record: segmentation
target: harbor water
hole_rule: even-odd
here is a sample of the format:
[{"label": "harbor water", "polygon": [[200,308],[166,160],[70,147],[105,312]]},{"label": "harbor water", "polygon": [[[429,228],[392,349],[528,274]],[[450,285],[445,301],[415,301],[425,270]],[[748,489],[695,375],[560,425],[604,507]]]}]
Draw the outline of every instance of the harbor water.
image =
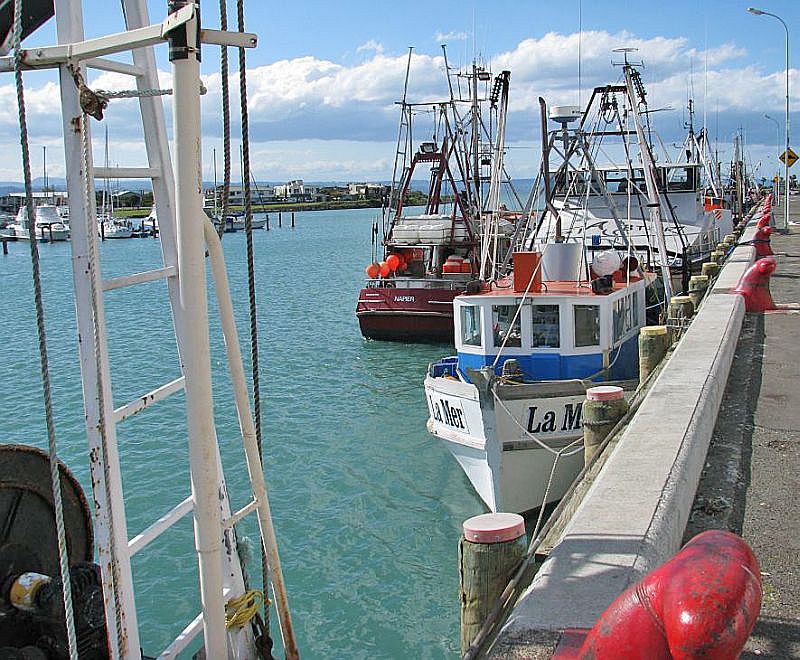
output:
[{"label": "harbor water", "polygon": [[[354,309],[370,256],[370,232],[376,209],[297,213],[293,229],[286,213],[281,229],[272,213],[272,231],[254,231],[262,420],[266,477],[292,614],[301,655],[306,658],[456,658],[459,651],[457,546],[462,520],[485,511],[449,452],[425,431],[427,413],[422,382],[428,363],[452,351],[452,347],[366,342],[360,335]],[[0,260],[2,307],[0,330],[5,341],[0,368],[3,395],[0,410],[0,442],[47,446],[28,243],[15,243]],[[179,395],[153,406],[117,428],[128,514],[128,536],[133,536],[190,494],[183,401]],[[181,375],[163,282],[111,291],[104,296],[115,407],[128,402]],[[91,500],[75,322],[70,245],[40,244],[45,317],[59,454],[79,479]],[[158,654],[200,610],[190,515],[132,559],[144,654]],[[217,428],[233,508],[247,503],[247,479],[214,295],[209,294]],[[160,242],[152,239],[105,241],[100,248],[105,278],[160,266]],[[251,369],[245,234],[226,234],[223,241],[243,352]],[[261,581],[255,521],[248,520],[239,531],[251,555],[247,565],[254,585]],[[271,626],[277,653],[282,656],[276,615]]]}]

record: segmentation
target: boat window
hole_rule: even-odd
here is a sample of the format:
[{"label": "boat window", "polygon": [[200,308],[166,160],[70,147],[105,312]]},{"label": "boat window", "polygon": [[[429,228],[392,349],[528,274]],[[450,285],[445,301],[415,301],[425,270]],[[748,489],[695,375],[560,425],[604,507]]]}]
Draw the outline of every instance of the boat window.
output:
[{"label": "boat window", "polygon": [[531,307],[532,313],[532,347],[558,348],[560,346],[559,305],[534,305]]},{"label": "boat window", "polygon": [[504,345],[507,347],[521,347],[521,341],[520,320],[519,315],[514,319],[518,307],[512,305],[496,305],[492,307],[492,324],[494,336],[494,345],[498,347]]},{"label": "boat window", "polygon": [[462,344],[473,346],[482,346],[482,341],[480,319],[480,307],[473,305],[461,307],[461,312],[460,316],[461,324],[461,334]]},{"label": "boat window", "polygon": [[575,347],[599,346],[599,334],[600,328],[599,317],[600,313],[598,305],[577,305],[573,306],[574,316]]},{"label": "boat window", "polygon": [[633,329],[639,325],[638,310],[638,291],[635,291],[619,299],[614,303],[613,318],[614,340],[616,342]]},{"label": "boat window", "polygon": [[692,167],[682,167],[680,168],[669,168],[667,178],[667,191],[690,191],[695,190],[695,176],[696,168]]}]

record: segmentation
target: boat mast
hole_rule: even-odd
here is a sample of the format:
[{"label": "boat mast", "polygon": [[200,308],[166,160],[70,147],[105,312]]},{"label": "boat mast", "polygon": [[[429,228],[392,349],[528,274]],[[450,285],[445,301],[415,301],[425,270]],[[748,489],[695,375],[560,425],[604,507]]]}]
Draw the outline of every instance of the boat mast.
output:
[{"label": "boat mast", "polygon": [[648,203],[650,218],[657,244],[665,294],[665,298],[669,300],[672,296],[672,288],[664,233],[661,214],[661,204],[656,173],[656,168],[652,152],[641,122],[641,113],[638,108],[640,104],[646,106],[644,91],[638,72],[628,63],[626,58],[623,68],[627,89],[628,97],[632,105],[634,122],[637,135],[647,189]]}]

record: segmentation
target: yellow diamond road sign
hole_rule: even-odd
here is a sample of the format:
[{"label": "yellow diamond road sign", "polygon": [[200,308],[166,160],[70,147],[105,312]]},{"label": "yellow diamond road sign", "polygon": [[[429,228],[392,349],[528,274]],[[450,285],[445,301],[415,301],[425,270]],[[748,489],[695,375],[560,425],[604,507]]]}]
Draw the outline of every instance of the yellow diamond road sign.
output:
[{"label": "yellow diamond road sign", "polygon": [[798,156],[790,147],[780,155],[779,158],[782,162],[786,163],[787,166],[790,167],[798,160]]}]

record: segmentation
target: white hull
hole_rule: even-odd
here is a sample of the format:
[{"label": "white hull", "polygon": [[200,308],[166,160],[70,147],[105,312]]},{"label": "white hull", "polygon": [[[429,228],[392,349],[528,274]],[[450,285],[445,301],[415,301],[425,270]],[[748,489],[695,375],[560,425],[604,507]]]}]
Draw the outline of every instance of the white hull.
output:
[{"label": "white hull", "polygon": [[[580,410],[585,394],[582,387],[572,387],[568,394],[557,395],[555,387],[564,387],[557,383],[519,386],[527,392],[539,391],[541,396],[519,398],[499,396],[494,405],[490,402],[491,393],[485,396],[482,410],[478,388],[474,385],[453,379],[427,376],[424,382],[429,411],[428,430],[445,442],[489,510],[521,513],[561,499],[584,465]],[[556,453],[563,450],[556,465]]]},{"label": "white hull", "polygon": [[[39,242],[57,242],[70,240],[70,231],[64,224],[49,226],[36,226],[36,237]],[[9,232],[19,240],[30,240],[30,233],[28,229],[19,225],[10,225],[8,228]]]}]

